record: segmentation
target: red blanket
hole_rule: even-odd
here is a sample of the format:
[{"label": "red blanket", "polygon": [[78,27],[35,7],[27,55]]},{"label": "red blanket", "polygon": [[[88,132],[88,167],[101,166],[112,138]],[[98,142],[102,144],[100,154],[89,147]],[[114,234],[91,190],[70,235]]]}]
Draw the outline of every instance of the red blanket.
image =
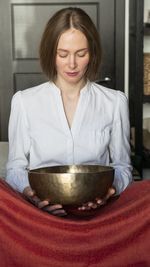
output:
[{"label": "red blanket", "polygon": [[150,266],[150,181],[135,182],[123,192],[117,200],[113,200],[99,210],[95,216],[87,219],[63,218],[56,217],[40,210],[29,203],[18,193],[11,189],[4,181],[0,180],[0,266],[3,267],[85,267],[146,267]]}]

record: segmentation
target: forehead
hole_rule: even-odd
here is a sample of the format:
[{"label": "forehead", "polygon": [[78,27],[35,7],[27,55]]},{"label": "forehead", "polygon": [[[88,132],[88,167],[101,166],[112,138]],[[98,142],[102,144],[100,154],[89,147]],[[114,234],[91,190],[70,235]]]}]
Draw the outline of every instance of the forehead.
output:
[{"label": "forehead", "polygon": [[86,36],[80,31],[74,28],[70,28],[70,29],[64,32],[60,37],[58,43],[57,49],[67,49],[65,50],[72,48],[80,49],[83,48],[87,48],[88,46],[88,42]]}]

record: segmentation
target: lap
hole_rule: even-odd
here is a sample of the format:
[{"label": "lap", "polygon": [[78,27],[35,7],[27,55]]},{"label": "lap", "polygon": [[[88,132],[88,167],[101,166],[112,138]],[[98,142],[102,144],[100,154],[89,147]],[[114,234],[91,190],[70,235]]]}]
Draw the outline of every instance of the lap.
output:
[{"label": "lap", "polygon": [[68,267],[72,266],[81,267],[88,266],[92,267],[143,266],[150,266],[149,246],[150,248],[150,209],[149,205],[150,201],[150,181],[135,182],[122,193],[120,197],[111,201],[105,206],[99,209],[95,216],[88,218],[79,219],[73,218],[61,218],[50,215],[38,209],[25,200],[22,195],[11,189],[2,179],[0,182],[0,261],[2,267],[12,266],[19,267],[41,267],[50,266],[55,267],[59,267],[63,266]]}]

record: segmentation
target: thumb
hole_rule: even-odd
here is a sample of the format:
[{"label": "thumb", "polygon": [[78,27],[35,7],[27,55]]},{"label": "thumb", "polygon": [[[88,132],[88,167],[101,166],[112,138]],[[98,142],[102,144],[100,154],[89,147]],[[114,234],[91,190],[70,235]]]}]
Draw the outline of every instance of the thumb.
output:
[{"label": "thumb", "polygon": [[110,187],[106,196],[105,200],[107,200],[114,195],[116,191],[114,187],[111,187],[111,189]]},{"label": "thumb", "polygon": [[114,195],[116,193],[116,189],[113,187],[112,186],[109,190],[109,194],[112,195]]},{"label": "thumb", "polygon": [[32,187],[27,186],[29,187],[25,187],[23,191],[23,194],[28,197],[31,197],[35,195],[35,192],[30,188]]}]

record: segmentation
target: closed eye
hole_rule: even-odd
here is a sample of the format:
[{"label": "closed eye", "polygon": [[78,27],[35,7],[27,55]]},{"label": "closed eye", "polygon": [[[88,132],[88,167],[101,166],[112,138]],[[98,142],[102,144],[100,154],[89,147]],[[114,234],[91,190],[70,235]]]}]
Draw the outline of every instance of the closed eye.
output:
[{"label": "closed eye", "polygon": [[80,57],[83,57],[87,55],[88,51],[89,50],[85,50],[85,49],[81,51],[76,52],[78,53],[76,54]]},{"label": "closed eye", "polygon": [[68,56],[68,53],[63,53],[65,52],[61,53],[58,53],[58,56],[62,58],[64,58]]},{"label": "closed eye", "polygon": [[[75,54],[79,57],[83,57],[87,55],[86,54],[88,53],[88,50],[87,49],[83,49],[79,51],[78,50]],[[68,51],[58,50],[57,53],[58,56],[62,58],[66,58],[69,54],[69,52]]]}]

